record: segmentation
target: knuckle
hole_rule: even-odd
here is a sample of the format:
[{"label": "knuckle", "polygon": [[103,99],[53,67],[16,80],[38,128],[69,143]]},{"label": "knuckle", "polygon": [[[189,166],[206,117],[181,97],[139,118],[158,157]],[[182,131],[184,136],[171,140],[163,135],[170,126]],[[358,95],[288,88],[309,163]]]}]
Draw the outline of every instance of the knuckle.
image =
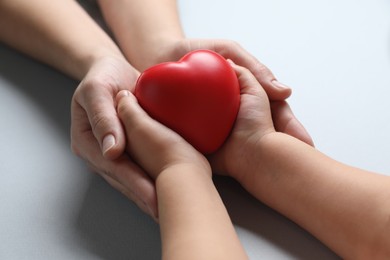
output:
[{"label": "knuckle", "polygon": [[242,48],[240,43],[238,43],[238,42],[233,40],[229,40],[229,41],[231,48],[236,49]]},{"label": "knuckle", "polygon": [[110,119],[105,116],[100,112],[98,112],[91,116],[91,124],[92,130],[95,135],[103,131],[106,127],[110,125]]},{"label": "knuckle", "polygon": [[268,68],[263,64],[256,59],[253,63],[253,67],[254,71],[261,73],[268,73],[270,72]]},{"label": "knuckle", "polygon": [[262,78],[266,77],[269,78],[269,77],[273,78],[274,77],[272,73],[268,67],[267,67],[255,58],[254,58],[251,67],[250,65],[250,70],[256,77],[257,78]]},{"label": "knuckle", "polygon": [[229,57],[238,50],[242,49],[241,45],[237,42],[232,40],[222,40],[214,43],[217,52],[222,54],[224,56]]},{"label": "knuckle", "polygon": [[105,84],[100,81],[102,80],[95,78],[89,78],[82,82],[82,83],[79,88],[79,91],[83,93],[90,93],[98,89],[104,88]]},{"label": "knuckle", "polygon": [[232,53],[237,52],[237,51],[242,49],[241,45],[238,42],[231,40],[230,39],[227,43],[227,48],[229,53]]}]

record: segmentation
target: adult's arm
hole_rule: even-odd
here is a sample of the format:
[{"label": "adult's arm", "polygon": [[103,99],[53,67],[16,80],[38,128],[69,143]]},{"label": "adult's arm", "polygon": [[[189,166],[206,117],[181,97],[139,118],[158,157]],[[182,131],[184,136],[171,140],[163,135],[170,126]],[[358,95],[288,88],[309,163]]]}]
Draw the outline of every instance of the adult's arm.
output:
[{"label": "adult's arm", "polygon": [[257,80],[266,91],[268,96],[273,104],[272,111],[277,131],[284,132],[300,139],[313,146],[313,140],[302,125],[294,115],[287,102],[273,102],[282,101],[289,97],[291,93],[291,89],[278,81],[270,70],[237,43],[229,40],[211,39],[189,39],[185,38],[179,17],[177,4],[177,0],[118,0],[114,2],[109,0],[97,0],[100,6],[104,16],[126,58],[140,71],[161,62],[176,61],[190,51],[198,49],[207,49],[212,50],[248,69],[254,74]]},{"label": "adult's arm", "polygon": [[117,92],[123,89],[131,89],[134,85],[139,73],[129,64],[114,42],[88,15],[75,0],[54,1],[50,0],[1,0],[0,5],[0,40],[14,48],[26,54],[54,67],[68,75],[81,81],[73,96],[71,110],[71,144],[73,152],[87,161],[91,168],[97,172],[113,186],[121,191],[147,213],[154,217],[157,213],[154,182],[136,165],[127,156],[123,155],[126,141],[121,123],[117,115],[114,102]]},{"label": "adult's arm", "polygon": [[111,55],[122,56],[119,49],[115,44],[97,25],[85,12],[76,1],[70,0],[55,1],[47,0],[4,0],[0,2],[0,41],[1,41],[22,52],[54,67],[74,78],[81,80],[95,61],[104,56]]},{"label": "adult's arm", "polygon": [[105,19],[109,27],[112,31],[121,49],[126,57],[137,69],[141,71],[167,58],[163,57],[167,47],[184,38],[184,34],[180,22],[176,0],[118,0],[114,3],[109,0],[98,0],[101,9]]}]

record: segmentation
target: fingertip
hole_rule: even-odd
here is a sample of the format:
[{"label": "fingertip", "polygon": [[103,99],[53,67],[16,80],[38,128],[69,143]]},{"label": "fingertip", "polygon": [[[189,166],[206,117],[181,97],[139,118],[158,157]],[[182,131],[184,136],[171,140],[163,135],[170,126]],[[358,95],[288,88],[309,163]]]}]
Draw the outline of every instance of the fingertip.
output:
[{"label": "fingertip", "polygon": [[111,160],[117,159],[118,158],[123,154],[125,147],[125,141],[124,136],[122,139],[119,135],[117,138],[114,134],[108,134],[103,138],[102,145],[102,151],[104,158]]},{"label": "fingertip", "polygon": [[118,106],[119,104],[123,98],[130,97],[130,91],[128,90],[122,90],[120,91],[119,91],[116,97],[116,102]]},{"label": "fingertip", "polygon": [[131,114],[133,114],[129,112],[132,111],[134,106],[132,104],[137,101],[135,97],[130,91],[126,90],[123,90],[117,93],[116,100],[117,112],[119,116],[122,120],[127,117],[126,115],[130,113]]},{"label": "fingertip", "polygon": [[314,147],[314,142],[312,138],[308,132],[305,128],[295,116],[292,111],[290,107],[286,101],[275,101],[270,103],[271,105],[273,120],[276,130],[284,133],[294,137]]},{"label": "fingertip", "polygon": [[226,59],[226,60],[229,64],[230,65],[234,68],[234,67],[236,64],[230,59]]},{"label": "fingertip", "polygon": [[116,139],[113,134],[107,134],[103,139],[102,143],[102,147],[103,155],[104,155],[116,145]]},{"label": "fingertip", "polygon": [[[284,100],[288,98],[292,93],[292,89],[288,86],[282,83],[275,79],[274,79],[270,81],[270,88],[267,94],[272,97],[270,98],[273,100]],[[273,91],[270,90],[272,89]]]},{"label": "fingertip", "polygon": [[287,127],[286,126],[285,132],[290,135],[313,147],[315,147],[314,142],[312,138],[307,131],[303,125],[295,118],[292,120],[291,120]]}]

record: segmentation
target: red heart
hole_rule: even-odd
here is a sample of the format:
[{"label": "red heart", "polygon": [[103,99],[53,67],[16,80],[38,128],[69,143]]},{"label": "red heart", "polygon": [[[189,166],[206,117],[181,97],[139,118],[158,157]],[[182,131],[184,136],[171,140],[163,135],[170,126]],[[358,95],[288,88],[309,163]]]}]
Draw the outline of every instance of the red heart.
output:
[{"label": "red heart", "polygon": [[237,77],[231,66],[220,54],[207,50],[198,50],[189,53],[177,62],[169,62],[156,65],[144,71],[138,79],[135,90],[135,94],[142,108],[152,117],[178,133],[202,153],[209,154],[215,151],[222,145],[229,134],[233,125],[239,108],[240,98],[240,90]]}]

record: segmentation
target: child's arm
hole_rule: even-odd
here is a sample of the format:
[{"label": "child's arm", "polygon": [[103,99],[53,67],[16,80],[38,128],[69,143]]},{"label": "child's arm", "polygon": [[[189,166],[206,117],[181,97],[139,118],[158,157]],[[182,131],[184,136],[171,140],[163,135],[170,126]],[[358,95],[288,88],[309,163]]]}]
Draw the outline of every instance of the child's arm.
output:
[{"label": "child's arm", "polygon": [[252,194],[257,198],[286,216],[307,230],[342,257],[348,259],[390,259],[390,177],[369,172],[351,167],[338,162],[328,157],[311,147],[289,136],[279,133],[265,135],[260,141],[248,146],[248,166],[240,169],[240,177],[239,182]]},{"label": "child's arm", "polygon": [[246,259],[245,253],[238,239],[232,224],[225,208],[211,178],[210,172],[206,172],[201,169],[185,165],[167,169],[160,174],[156,181],[159,215],[159,219],[161,231],[163,251],[163,259]]},{"label": "child's arm", "polygon": [[242,90],[241,97],[241,105],[235,127],[229,139],[224,146],[214,157],[212,162],[215,170],[225,172],[235,178],[251,193],[257,198],[294,221],[310,232],[342,257],[349,259],[390,259],[390,177],[369,172],[348,166],[331,159],[312,147],[292,137],[274,131],[268,101],[262,88],[251,74],[243,68],[233,65],[239,77]]},{"label": "child's arm", "polygon": [[155,179],[157,194],[159,218],[162,240],[162,253],[164,259],[248,259],[239,241],[223,203],[212,181],[210,166],[205,158],[177,134],[150,118],[140,107],[132,94],[123,90],[118,95],[118,113],[125,126],[128,139],[127,151],[135,161]]}]

